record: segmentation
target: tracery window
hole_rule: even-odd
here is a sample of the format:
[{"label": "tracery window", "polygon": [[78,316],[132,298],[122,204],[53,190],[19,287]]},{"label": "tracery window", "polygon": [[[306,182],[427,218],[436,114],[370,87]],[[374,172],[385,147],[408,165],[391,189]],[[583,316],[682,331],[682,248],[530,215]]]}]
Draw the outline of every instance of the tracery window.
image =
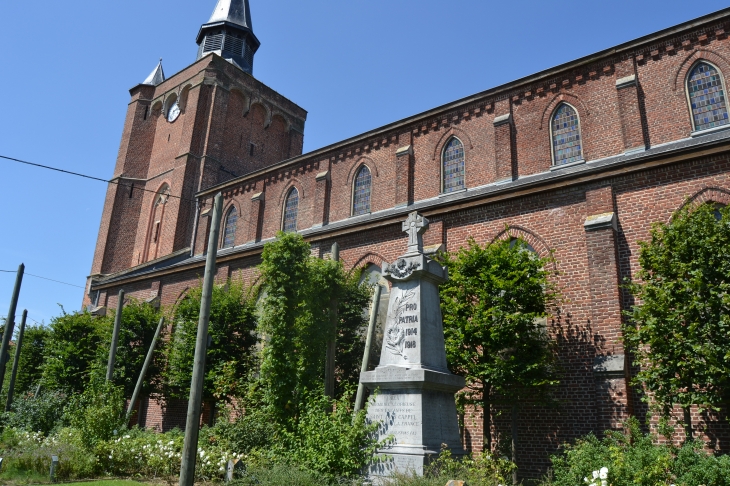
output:
[{"label": "tracery window", "polygon": [[452,138],[445,146],[442,158],[443,168],[443,192],[447,193],[465,189],[465,163],[464,148],[462,142],[456,138]]},{"label": "tracery window", "polygon": [[282,228],[284,232],[297,232],[297,224],[298,208],[299,196],[297,188],[292,188],[287,195],[284,206],[284,212]]},{"label": "tracery window", "polygon": [[229,248],[234,246],[235,242],[235,236],[238,217],[237,211],[235,207],[232,207],[228,212],[225,222],[224,232],[223,237],[222,248]]},{"label": "tracery window", "polygon": [[353,208],[352,215],[356,216],[369,213],[371,212],[371,187],[372,179],[370,170],[367,166],[363,165],[357,173],[354,182]]},{"label": "tracery window", "polygon": [[563,102],[554,113],[551,124],[552,151],[553,153],[553,165],[564,165],[583,160],[582,147],[582,140],[579,120],[577,112],[574,108]]},{"label": "tracery window", "polygon": [[687,88],[695,130],[698,131],[725,125],[729,123],[723,83],[720,73],[714,66],[706,62],[700,62],[690,72],[687,82]]}]

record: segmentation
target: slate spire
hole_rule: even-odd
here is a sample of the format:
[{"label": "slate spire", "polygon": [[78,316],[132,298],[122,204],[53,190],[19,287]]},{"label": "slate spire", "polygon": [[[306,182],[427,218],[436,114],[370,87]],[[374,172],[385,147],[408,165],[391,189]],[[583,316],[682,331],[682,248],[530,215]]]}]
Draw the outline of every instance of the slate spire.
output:
[{"label": "slate spire", "polygon": [[208,22],[202,25],[196,41],[199,46],[197,60],[211,53],[215,53],[252,75],[254,55],[260,44],[253,31],[249,4],[249,0],[219,0]]},{"label": "slate spire", "polygon": [[160,84],[165,81],[165,77],[162,65],[162,59],[160,59],[159,63],[146,79],[141,84],[146,85],[156,86]]},{"label": "slate spire", "polygon": [[208,23],[226,21],[252,30],[252,25],[249,4],[248,0],[219,0],[215,9]]}]

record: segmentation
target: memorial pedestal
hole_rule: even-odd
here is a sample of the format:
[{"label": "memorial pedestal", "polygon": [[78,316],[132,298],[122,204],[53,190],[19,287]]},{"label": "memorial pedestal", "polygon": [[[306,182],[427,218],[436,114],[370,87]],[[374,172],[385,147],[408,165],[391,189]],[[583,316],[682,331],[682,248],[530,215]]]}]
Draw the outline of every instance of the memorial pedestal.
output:
[{"label": "memorial pedestal", "polygon": [[444,444],[456,457],[464,454],[460,438],[454,394],[465,386],[464,379],[449,372],[447,367],[438,286],[448,279],[446,268],[422,254],[422,234],[428,226],[428,220],[412,212],[403,227],[410,237],[408,252],[391,265],[383,262],[383,275],[392,285],[380,363],[374,371],[361,373],[360,381],[377,394],[368,409],[368,421],[381,423],[377,433],[379,440],[390,438],[388,446],[378,451],[378,456],[370,467],[369,474],[374,480],[379,476],[389,476],[394,472],[413,472],[420,475],[430,459],[438,454]]}]

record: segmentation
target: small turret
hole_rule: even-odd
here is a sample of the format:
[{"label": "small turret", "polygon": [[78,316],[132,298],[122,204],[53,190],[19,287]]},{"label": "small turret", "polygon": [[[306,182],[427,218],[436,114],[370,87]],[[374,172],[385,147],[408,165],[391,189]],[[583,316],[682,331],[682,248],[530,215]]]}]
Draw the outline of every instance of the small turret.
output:
[{"label": "small turret", "polygon": [[162,65],[162,59],[160,59],[159,63],[146,79],[141,84],[146,85],[156,86],[160,84],[166,80]]},{"label": "small turret", "polygon": [[219,0],[208,23],[203,24],[197,37],[198,51],[197,60],[213,52],[233,63],[248,73],[252,74],[253,68],[254,55],[260,46],[260,42],[253,33],[249,3],[249,0]]}]

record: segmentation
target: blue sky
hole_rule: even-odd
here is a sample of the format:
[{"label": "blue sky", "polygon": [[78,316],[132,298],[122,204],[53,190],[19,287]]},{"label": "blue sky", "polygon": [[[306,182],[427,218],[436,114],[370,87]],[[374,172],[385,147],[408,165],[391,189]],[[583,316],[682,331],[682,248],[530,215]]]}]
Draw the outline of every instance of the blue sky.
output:
[{"label": "blue sky", "polygon": [[[309,111],[305,135],[306,152],[419,112],[726,7],[724,2],[712,0],[697,3],[666,0],[593,2],[570,0],[559,2],[452,0],[448,2],[429,0],[251,0],[254,30],[262,43],[255,60],[254,76]],[[210,16],[216,0],[126,0],[122,2],[4,0],[0,6],[0,154],[106,178],[112,176],[131,87],[144,80],[161,56],[168,77],[195,60],[197,30]],[[0,270],[14,270],[24,261],[28,273],[83,287],[90,269],[106,188],[106,184],[0,161]],[[68,311],[80,309],[83,289],[26,276],[17,315],[26,307],[32,320],[47,323],[60,312],[58,302]],[[7,313],[15,275],[0,272],[0,316]]]}]

